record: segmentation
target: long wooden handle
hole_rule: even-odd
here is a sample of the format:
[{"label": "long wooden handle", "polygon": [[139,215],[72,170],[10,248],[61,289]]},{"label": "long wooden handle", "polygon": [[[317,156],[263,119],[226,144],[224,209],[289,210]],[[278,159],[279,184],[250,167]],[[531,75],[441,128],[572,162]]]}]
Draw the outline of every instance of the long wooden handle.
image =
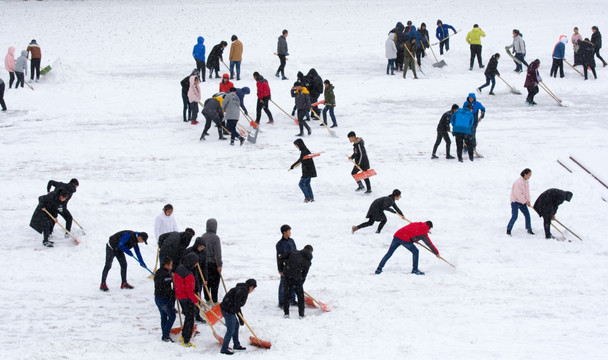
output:
[{"label": "long wooden handle", "polygon": [[218,315],[214,313],[210,307],[206,305],[206,304],[199,296],[195,294],[195,295],[200,302],[201,305],[203,305],[207,311],[211,312],[218,320],[222,325],[226,325],[225,324]]},{"label": "long wooden handle", "polygon": [[293,117],[277,104],[271,99],[268,100],[275,105],[278,108],[285,114],[290,118],[296,122],[297,125],[298,121],[297,119]]},{"label": "long wooden handle", "polygon": [[197,304],[199,303],[195,304],[198,308],[200,312],[205,318],[206,322],[210,327],[215,338],[219,340],[219,337],[214,328],[209,321],[205,313],[199,304]]},{"label": "long wooden handle", "polygon": [[65,228],[62,224],[58,222],[56,218],[51,215],[49,211],[44,208],[41,209],[56,223],[64,230],[64,232],[68,234],[74,241],[79,242],[74,236],[74,235]]},{"label": "long wooden handle", "polygon": [[346,155],[348,159],[349,158],[353,163],[359,170],[359,171],[363,172],[362,168],[351,158],[350,157],[347,153]]},{"label": "long wooden handle", "polygon": [[584,240],[575,233],[567,227],[562,223],[559,220],[555,219],[555,221],[563,227],[569,232],[571,233],[580,240],[582,241]]},{"label": "long wooden handle", "polygon": [[239,311],[238,315],[240,318],[245,324],[252,334],[256,339],[261,346],[262,342],[257,336],[249,325],[240,312]]},{"label": "long wooden handle", "polygon": [[[326,121],[321,120],[322,123],[327,129],[330,133],[330,134],[334,135],[335,133],[335,132],[331,130],[329,126],[324,122]],[[321,119],[321,118],[311,107],[311,111],[317,118]]]},{"label": "long wooden handle", "polygon": [[565,64],[567,64],[578,73],[582,76],[584,76],[584,74],[580,71],[577,69],[564,58],[563,61],[567,63]]},{"label": "long wooden handle", "polygon": [[435,60],[437,64],[438,60],[434,52],[434,51],[430,45],[430,42],[428,36],[425,35],[425,37],[429,46],[431,49],[431,51],[435,59]]},{"label": "long wooden handle", "polygon": [[83,231],[84,232],[85,230],[78,222],[75,218],[72,218],[73,222],[77,224]]},{"label": "long wooden handle", "polygon": [[[177,306],[179,318],[180,323],[180,327],[184,328],[183,327],[182,316],[180,304],[179,300],[176,299]],[[174,281],[174,276],[172,273],[172,277]]]},{"label": "long wooden handle", "polygon": [[[153,271],[155,274],[158,269],[158,267],[159,255],[160,247],[157,247],[156,257],[154,271]],[[149,278],[154,278],[154,275],[150,275]]]},{"label": "long wooden handle", "polygon": [[211,302],[212,306],[215,306],[213,302],[213,301],[212,297],[208,288],[203,274],[199,263],[196,264],[204,286],[204,288]]},{"label": "long wooden handle", "polygon": [[[227,289],[222,275],[221,272],[219,272],[220,278],[224,289],[226,294],[228,293],[228,290]],[[217,267],[219,267],[219,264],[216,257],[214,257],[216,264]]]},{"label": "long wooden handle", "polygon": [[314,298],[309,294],[305,291],[304,290],[304,294],[309,297],[312,301],[316,303],[320,306],[321,306],[320,302]]},{"label": "long wooden handle", "polygon": [[496,76],[498,77],[512,90],[514,90],[514,88],[505,80],[499,75]]},{"label": "long wooden handle", "polygon": [[[435,254],[432,250],[425,245],[421,243],[418,241],[414,242],[414,244],[421,246],[430,252],[434,254]],[[443,258],[444,257],[438,256],[439,258],[454,268],[455,268],[455,266]]]}]

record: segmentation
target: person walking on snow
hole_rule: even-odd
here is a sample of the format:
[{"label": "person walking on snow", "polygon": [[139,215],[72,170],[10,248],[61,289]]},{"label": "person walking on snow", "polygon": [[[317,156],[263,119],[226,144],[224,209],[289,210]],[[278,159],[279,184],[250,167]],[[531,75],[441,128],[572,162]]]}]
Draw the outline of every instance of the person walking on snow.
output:
[{"label": "person walking on snow", "polygon": [[232,87],[229,92],[224,98],[222,103],[222,107],[224,111],[224,116],[227,120],[227,129],[231,135],[230,140],[231,138],[230,145],[234,145],[234,140],[238,137],[241,147],[246,139],[238,133],[237,125],[240,115],[240,101],[236,93],[236,88]]},{"label": "person walking on snow", "polygon": [[201,100],[200,83],[200,81],[197,75],[192,75],[194,76],[190,76],[189,81],[190,86],[188,91],[189,107],[189,116],[191,120],[191,125],[197,125],[198,123],[197,119],[198,113],[198,104]]},{"label": "person walking on snow", "polygon": [[297,118],[300,132],[295,136],[304,136],[304,128],[306,128],[309,136],[311,133],[311,128],[304,120],[305,115],[310,111],[311,107],[311,98],[308,89],[302,85],[298,80],[290,90],[292,98],[295,98],[295,104],[297,112]]},{"label": "person walking on snow", "polygon": [[457,33],[456,29],[452,26],[447,24],[443,24],[441,20],[437,20],[436,37],[440,42],[440,55],[443,55],[443,50],[445,46],[446,54],[449,49],[449,30],[451,29],[455,35]]},{"label": "person walking on snow", "polygon": [[302,139],[298,138],[293,143],[300,152],[300,156],[296,162],[290,166],[290,170],[292,170],[301,163],[302,169],[302,174],[301,178],[299,182],[299,186],[305,197],[304,201],[305,203],[314,202],[314,195],[311,186],[311,179],[317,176],[316,170],[313,158],[305,158],[306,156],[311,154],[311,152],[306,146]]},{"label": "person walking on snow", "polygon": [[220,66],[220,61],[223,61],[223,51],[227,45],[227,41],[221,41],[220,43],[214,46],[208,56],[207,61],[206,67],[210,70],[209,78],[211,79],[214,71],[216,78],[220,78],[219,74]]},{"label": "person walking on snow", "polygon": [[[284,265],[283,272],[286,282],[284,290],[284,297],[286,300],[292,290],[295,292],[297,298],[299,318],[302,319],[305,317],[305,301],[303,285],[304,284],[311,265],[313,249],[312,245],[307,245],[301,250],[296,250],[284,256]],[[284,301],[283,306],[284,318],[289,318],[289,310],[290,302]]]},{"label": "person walking on snow", "polygon": [[[230,289],[224,297],[220,306],[222,314],[224,318],[226,327],[226,331],[221,348],[220,353],[228,355],[235,353],[231,350],[243,351],[247,349],[241,345],[239,339],[239,326],[244,325],[244,321],[242,313],[242,308],[246,303],[249,294],[251,294],[257,286],[257,283],[255,279],[249,279],[243,283],[238,283],[234,288]],[[231,339],[233,343],[233,348],[229,350],[229,346]]]},{"label": "person walking on snow", "polygon": [[534,102],[534,97],[539,91],[538,85],[542,80],[542,79],[538,70],[540,65],[540,60],[536,59],[530,65],[528,69],[524,85],[527,89],[528,93],[526,101],[529,105],[535,105],[538,104]]},{"label": "person walking on snow", "polygon": [[403,218],[403,214],[395,202],[401,198],[401,190],[395,189],[390,195],[378,198],[372,202],[366,215],[368,221],[352,227],[352,231],[353,235],[357,230],[373,225],[377,221],[381,222],[379,223],[376,233],[379,234],[387,221],[384,211],[388,211],[392,213],[396,213]]},{"label": "person walking on snow", "polygon": [[101,279],[100,290],[105,291],[109,290],[106,284],[108,273],[112,266],[115,256],[119,263],[121,268],[121,289],[134,289],[127,281],[127,262],[124,254],[134,257],[130,249],[134,249],[139,263],[142,268],[147,268],[140,251],[138,244],[143,243],[147,244],[148,234],[144,232],[137,232],[129,230],[123,230],[111,236],[106,246],[106,256],[105,265],[103,270]]},{"label": "person walking on snow", "polygon": [[452,132],[455,137],[458,161],[463,162],[462,154],[463,152],[463,141],[469,150],[469,157],[470,161],[474,161],[474,152],[475,142],[472,133],[472,127],[474,123],[473,109],[473,105],[469,103],[465,103],[463,107],[455,112],[451,117]]},{"label": "person walking on snow", "polygon": [[493,90],[495,86],[496,81],[495,80],[495,76],[500,74],[497,69],[498,61],[500,58],[500,54],[496,53],[491,57],[487,67],[484,73],[486,79],[486,83],[476,89],[481,93],[481,90],[491,84],[491,88],[489,94],[490,95],[494,95]]},{"label": "person walking on snow", "polygon": [[512,33],[513,33],[513,41],[510,46],[506,46],[507,50],[509,49],[513,49],[513,53],[515,57],[518,61],[514,60],[516,67],[514,71],[517,73],[521,73],[523,70],[522,64],[526,65],[526,67],[529,67],[528,63],[525,60],[526,50],[525,43],[523,39],[523,36],[518,29],[514,29]]},{"label": "person walking on snow", "polygon": [[286,29],[282,31],[282,35],[278,37],[277,50],[276,54],[280,60],[280,65],[276,72],[275,76],[278,77],[280,73],[282,80],[287,80],[284,70],[286,65],[287,57],[289,55],[288,51],[288,47],[286,39],[288,35],[288,31]]},{"label": "person walking on snow", "polygon": [[555,45],[552,56],[553,60],[552,66],[550,72],[550,76],[557,77],[557,71],[559,68],[560,74],[560,78],[564,78],[563,64],[563,60],[565,57],[565,44],[569,41],[565,35],[561,35],[558,43]]},{"label": "person walking on snow", "polygon": [[478,62],[479,68],[484,68],[484,65],[482,63],[482,52],[481,37],[485,37],[485,32],[480,28],[478,24],[474,24],[473,28],[467,35],[466,40],[470,47],[470,66],[469,70],[472,70],[475,58],[476,56]]},{"label": "person walking on snow", "polygon": [[268,107],[269,103],[271,99],[271,91],[267,80],[261,75],[257,72],[253,72],[253,77],[256,81],[257,93],[258,101],[256,109],[256,118],[255,122],[259,125],[261,118],[261,113],[263,109],[269,119],[268,124],[274,124],[273,117]]},{"label": "person walking on snow", "polygon": [[227,138],[223,136],[222,120],[224,117],[222,105],[223,99],[219,96],[210,98],[205,101],[202,113],[206,120],[204,129],[199,140],[205,140],[205,137],[210,135],[206,132],[210,129],[212,121],[216,125],[218,132],[219,140],[227,140]]},{"label": "person walking on snow", "polygon": [[581,55],[579,52],[579,47],[578,43],[584,39],[580,33],[579,35],[579,31],[578,27],[574,27],[573,32],[574,32],[572,36],[571,37],[571,41],[573,45],[574,59],[574,61],[573,66],[582,65]]},{"label": "person walking on snow", "polygon": [[[30,71],[31,81],[35,81],[38,82],[40,77],[41,52],[40,46],[37,43],[35,39],[32,39],[26,50],[30,59],[31,59],[30,63]],[[34,74],[36,74],[36,79],[34,79]],[[31,58],[29,56],[31,52]]]},{"label": "person walking on snow", "polygon": [[476,130],[479,123],[484,119],[486,109],[479,101],[478,102],[474,93],[469,93],[467,98],[463,105],[463,108],[468,105],[472,105],[472,112],[474,119],[473,124],[471,128],[471,133],[473,146],[472,150],[475,150],[477,144],[476,137]]},{"label": "person walking on snow", "polygon": [[285,224],[280,227],[282,237],[276,244],[277,267],[280,276],[280,280],[278,292],[278,305],[282,310],[285,300],[291,304],[295,304],[295,291],[292,289],[287,299],[284,295],[285,281],[284,273],[283,275],[285,257],[289,254],[297,249],[295,242],[291,237],[291,227]]},{"label": "person walking on snow", "polygon": [[240,69],[242,58],[243,49],[243,45],[236,35],[232,35],[231,40],[232,42],[230,48],[229,55],[230,79],[234,79],[234,70],[236,67],[236,80],[239,81],[240,79]]},{"label": "person walking on snow", "polygon": [[573,193],[569,191],[565,191],[555,188],[551,188],[542,193],[535,202],[533,207],[539,216],[543,218],[543,222],[546,239],[551,239],[555,237],[550,233],[551,221],[555,219],[555,215],[560,205],[565,201],[570,202],[573,196]]},{"label": "person walking on snow", "polygon": [[[179,231],[176,222],[175,218],[173,215],[174,210],[172,204],[166,204],[163,208],[161,213],[155,219],[155,227],[154,225],[155,233],[155,237],[158,242],[161,235],[166,233]],[[174,260],[179,261],[179,258]]]},{"label": "person walking on snow", "polygon": [[[67,208],[68,203],[72,197],[77,190],[79,183],[76,178],[72,178],[68,183],[64,183],[52,180],[47,183],[47,194],[51,192],[51,188],[54,188],[54,192],[60,191],[66,195],[67,195],[67,198],[63,205],[62,211],[58,213],[65,219],[66,227],[67,231],[71,231],[72,226],[73,218],[71,214]],[[69,236],[66,232],[65,236],[66,238]]]},{"label": "person walking on snow", "polygon": [[[48,240],[52,230],[59,212],[61,212],[69,194],[63,192],[62,190],[59,190],[39,197],[38,200],[39,202],[33,214],[30,222],[30,226],[39,233],[43,235],[43,245],[46,247],[54,247],[54,242]],[[47,210],[55,220],[54,220],[44,211]]]},{"label": "person walking on snow", "polygon": [[[349,142],[353,143],[353,154],[348,158],[353,161],[357,164],[352,168],[351,175],[357,174],[360,170],[365,171],[370,169],[370,165],[365,146],[364,140],[361,138],[356,136],[356,132],[352,131],[348,133]],[[372,194],[371,185],[369,178],[364,179],[367,189],[364,194]],[[365,189],[361,181],[357,181],[358,187],[355,191],[361,191]]]},{"label": "person walking on snow", "polygon": [[397,56],[397,49],[396,44],[394,40],[395,35],[393,33],[389,33],[387,40],[385,42],[385,54],[388,61],[386,70],[386,74],[389,75],[389,69],[390,71],[390,75],[394,75],[395,63]]},{"label": "person walking on snow", "polygon": [[450,110],[444,113],[441,118],[437,126],[437,136],[436,141],[433,147],[432,159],[437,159],[436,153],[439,146],[443,138],[446,144],[446,159],[455,159],[450,154],[451,141],[448,134],[450,131],[450,124],[452,115],[460,108],[457,104],[453,104]]},{"label": "person walking on snow", "polygon": [[433,244],[428,236],[428,233],[433,226],[432,221],[428,221],[424,222],[414,222],[403,227],[395,233],[389,249],[379,264],[374,274],[381,274],[384,266],[399,246],[403,246],[413,254],[413,265],[411,274],[422,275],[426,274],[418,269],[419,250],[417,248],[414,244],[419,241],[423,241],[439,259],[439,252]]},{"label": "person walking on snow", "polygon": [[217,303],[218,297],[218,292],[220,280],[220,274],[222,271],[223,264],[222,255],[221,241],[217,233],[217,219],[211,218],[206,221],[206,232],[201,237],[206,249],[207,271],[208,276],[207,280],[209,292],[212,294],[210,299],[209,294],[205,293],[205,301],[210,302]]},{"label": "person walking on snow", "polygon": [[15,89],[19,87],[19,84],[23,89],[25,81],[25,76],[27,76],[27,51],[23,50],[22,52],[21,50],[21,56],[18,57],[15,64],[15,73],[17,80],[15,84]]},{"label": "person walking on snow", "polygon": [[334,85],[330,83],[330,81],[326,79],[324,82],[324,108],[322,113],[323,119],[323,124],[319,125],[327,124],[327,113],[328,111],[332,120],[332,124],[331,128],[334,128],[338,126],[337,123],[336,118],[334,114],[334,109],[336,105],[334,90]]},{"label": "person walking on snow", "polygon": [[15,48],[13,47],[9,47],[8,50],[7,54],[5,57],[5,69],[8,71],[9,75],[9,88],[11,88],[15,79],[15,69],[16,61],[14,56]]},{"label": "person walking on snow", "polygon": [[171,271],[173,264],[173,260],[170,258],[165,258],[160,269],[157,270],[154,276],[154,290],[155,302],[160,313],[161,321],[161,327],[162,335],[161,340],[165,342],[174,342],[170,337],[170,331],[176,318],[175,309],[174,311],[175,295],[172,285],[173,283],[173,279]]},{"label": "person walking on snow", "polygon": [[190,341],[192,336],[196,311],[195,310],[199,301],[198,300],[195,293],[195,278],[193,272],[198,262],[198,256],[193,253],[189,253],[185,258],[182,264],[178,266],[175,272],[174,276],[175,298],[179,301],[184,317],[184,321],[182,330],[181,343],[183,347],[195,347]]},{"label": "person walking on snow", "polygon": [[199,74],[201,81],[205,83],[206,74],[205,59],[205,55],[206,51],[204,43],[204,38],[200,35],[197,40],[197,44],[194,46],[192,54],[195,60],[196,64],[196,74]]},{"label": "person walking on snow", "polygon": [[511,205],[511,211],[512,215],[510,221],[508,222],[506,234],[510,236],[514,224],[518,217],[518,211],[520,211],[524,214],[525,220],[525,224],[528,234],[534,235],[531,226],[531,222],[528,207],[531,206],[530,202],[529,183],[528,181],[532,173],[530,169],[526,168],[521,173],[519,178],[513,183],[510,197]]},{"label": "person walking on snow", "polygon": [[583,67],[584,79],[587,80],[588,78],[588,70],[591,70],[592,74],[593,74],[595,79],[597,79],[597,75],[595,69],[596,65],[594,57],[595,52],[593,43],[586,37],[584,40],[579,42],[579,51],[581,55]]},{"label": "person walking on snow", "polygon": [[591,41],[594,45],[594,50],[595,56],[601,60],[603,64],[603,67],[606,67],[608,65],[606,61],[601,57],[600,52],[599,52],[602,46],[602,39],[601,34],[597,26],[593,26],[592,28],[592,32]]}]

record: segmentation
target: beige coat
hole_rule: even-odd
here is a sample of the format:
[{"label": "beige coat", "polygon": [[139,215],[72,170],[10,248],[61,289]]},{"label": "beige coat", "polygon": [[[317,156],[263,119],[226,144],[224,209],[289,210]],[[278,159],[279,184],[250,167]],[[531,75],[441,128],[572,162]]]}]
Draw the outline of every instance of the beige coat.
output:
[{"label": "beige coat", "polygon": [[231,44],[229,56],[229,61],[242,61],[243,45],[241,41],[237,39]]}]

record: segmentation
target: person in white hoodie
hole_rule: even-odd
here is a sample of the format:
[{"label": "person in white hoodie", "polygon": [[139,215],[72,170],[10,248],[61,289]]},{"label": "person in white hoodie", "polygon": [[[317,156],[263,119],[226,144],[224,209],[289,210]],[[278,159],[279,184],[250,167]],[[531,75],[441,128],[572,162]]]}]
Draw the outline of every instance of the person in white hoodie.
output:
[{"label": "person in white hoodie", "polygon": [[[175,232],[179,231],[174,217],[173,216],[173,206],[170,204],[168,204],[163,207],[163,212],[156,217],[155,224],[155,236],[158,242],[161,235],[171,232]],[[173,260],[179,261],[179,259],[175,259]]]},{"label": "person in white hoodie", "polygon": [[394,75],[395,61],[397,57],[397,50],[395,42],[393,39],[394,38],[394,34],[393,33],[389,33],[389,35],[385,43],[385,46],[386,56],[388,60],[387,68],[386,73],[388,76],[389,72],[389,68],[390,70],[390,75]]},{"label": "person in white hoodie", "polygon": [[17,81],[15,85],[15,88],[19,88],[19,83],[23,89],[24,85],[24,80],[26,75],[27,77],[27,51],[23,50],[21,53],[21,56],[17,58],[15,65],[15,74],[17,78]]}]

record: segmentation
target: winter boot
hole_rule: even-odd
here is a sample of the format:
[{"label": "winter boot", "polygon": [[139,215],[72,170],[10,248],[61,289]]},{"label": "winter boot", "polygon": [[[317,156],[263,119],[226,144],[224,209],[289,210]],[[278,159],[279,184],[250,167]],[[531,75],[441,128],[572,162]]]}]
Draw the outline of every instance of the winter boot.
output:
[{"label": "winter boot", "polygon": [[511,231],[512,230],[508,229],[507,228],[506,233],[508,236],[511,236]]},{"label": "winter boot", "polygon": [[47,247],[51,248],[54,247],[54,243],[50,241],[46,240],[47,241],[43,241],[43,245],[46,247]]},{"label": "winter boot", "polygon": [[241,146],[242,146],[245,140],[245,138],[243,137],[239,137],[240,145]]},{"label": "winter boot", "polygon": [[356,226],[352,226],[351,231],[352,229],[352,234],[354,234],[358,229],[358,227]]},{"label": "winter boot", "polygon": [[434,159],[438,159],[438,157],[434,154],[433,153],[431,158]]},{"label": "winter boot", "polygon": [[101,291],[107,292],[108,291],[109,291],[108,287],[107,287],[106,283],[101,283],[100,287],[99,287]]},{"label": "winter boot", "polygon": [[456,158],[448,154],[446,155],[446,159],[454,159]]},{"label": "winter boot", "polygon": [[127,282],[123,282],[121,285],[121,289],[133,289],[134,287]]},{"label": "winter boot", "polygon": [[531,235],[535,235],[535,233],[531,230],[533,229],[529,229],[528,228],[527,233]]},{"label": "winter boot", "polygon": [[365,189],[361,181],[357,181],[358,187],[358,188],[354,190],[356,191],[361,191]]},{"label": "winter boot", "polygon": [[412,269],[412,274],[419,275],[425,275],[425,273],[417,269],[413,270]]}]

